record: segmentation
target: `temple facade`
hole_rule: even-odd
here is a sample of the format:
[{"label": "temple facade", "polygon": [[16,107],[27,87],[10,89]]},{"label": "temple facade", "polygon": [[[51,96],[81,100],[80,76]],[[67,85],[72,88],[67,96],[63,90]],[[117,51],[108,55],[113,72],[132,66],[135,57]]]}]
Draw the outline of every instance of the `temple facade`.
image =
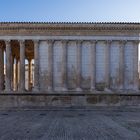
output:
[{"label": "temple facade", "polygon": [[91,93],[98,91],[112,92],[117,91],[125,91],[129,90],[138,91],[139,89],[138,57],[138,48],[140,41],[140,23],[25,23],[14,23],[6,22],[4,23],[0,23],[0,93],[15,92],[29,92],[38,93],[63,92],[81,92],[88,91]]}]

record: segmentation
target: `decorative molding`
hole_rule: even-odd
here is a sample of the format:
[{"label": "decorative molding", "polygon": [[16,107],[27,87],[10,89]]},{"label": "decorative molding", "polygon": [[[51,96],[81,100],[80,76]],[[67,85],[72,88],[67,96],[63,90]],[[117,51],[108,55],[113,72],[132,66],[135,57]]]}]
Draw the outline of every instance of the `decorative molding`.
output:
[{"label": "decorative molding", "polygon": [[73,23],[67,22],[0,22],[0,30],[32,30],[64,30],[140,30],[140,23],[129,23],[122,22],[124,23],[118,22],[102,22],[96,23],[90,22],[92,23],[80,22],[75,22],[77,23],[71,22]]}]

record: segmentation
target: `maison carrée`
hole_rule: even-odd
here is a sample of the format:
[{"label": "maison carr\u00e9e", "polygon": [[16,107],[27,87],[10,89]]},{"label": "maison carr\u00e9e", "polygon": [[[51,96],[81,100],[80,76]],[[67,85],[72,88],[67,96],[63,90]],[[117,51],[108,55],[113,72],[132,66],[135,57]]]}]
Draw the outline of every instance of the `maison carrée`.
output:
[{"label": "maison carr\u00e9e", "polygon": [[0,25],[0,96],[1,104],[7,101],[9,106],[23,105],[61,105],[65,104],[72,105],[91,105],[99,103],[102,104],[106,103],[111,104],[112,102],[122,104],[127,102],[128,98],[134,102],[140,104],[139,90],[138,55],[138,48],[140,41],[140,23],[69,23],[65,22],[60,23],[38,22],[1,22]]}]

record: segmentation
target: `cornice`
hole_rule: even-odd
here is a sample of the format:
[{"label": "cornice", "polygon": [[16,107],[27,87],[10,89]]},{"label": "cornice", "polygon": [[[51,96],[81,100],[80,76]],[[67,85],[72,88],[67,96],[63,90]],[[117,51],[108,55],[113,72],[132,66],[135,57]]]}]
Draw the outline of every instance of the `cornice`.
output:
[{"label": "cornice", "polygon": [[140,23],[126,22],[93,22],[0,22],[0,30],[140,30]]}]

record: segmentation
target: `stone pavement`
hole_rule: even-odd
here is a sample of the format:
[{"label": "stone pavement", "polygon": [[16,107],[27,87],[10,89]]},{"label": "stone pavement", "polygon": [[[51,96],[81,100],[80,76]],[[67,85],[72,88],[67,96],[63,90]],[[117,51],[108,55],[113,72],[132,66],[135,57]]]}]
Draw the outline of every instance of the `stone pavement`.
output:
[{"label": "stone pavement", "polygon": [[100,109],[96,108],[87,110],[81,109],[76,109],[78,110],[73,109],[51,110],[24,110],[26,109],[18,110],[0,110],[0,140],[140,140],[140,108],[126,108],[122,107],[122,109],[118,109],[111,107],[113,108],[102,108]]}]

